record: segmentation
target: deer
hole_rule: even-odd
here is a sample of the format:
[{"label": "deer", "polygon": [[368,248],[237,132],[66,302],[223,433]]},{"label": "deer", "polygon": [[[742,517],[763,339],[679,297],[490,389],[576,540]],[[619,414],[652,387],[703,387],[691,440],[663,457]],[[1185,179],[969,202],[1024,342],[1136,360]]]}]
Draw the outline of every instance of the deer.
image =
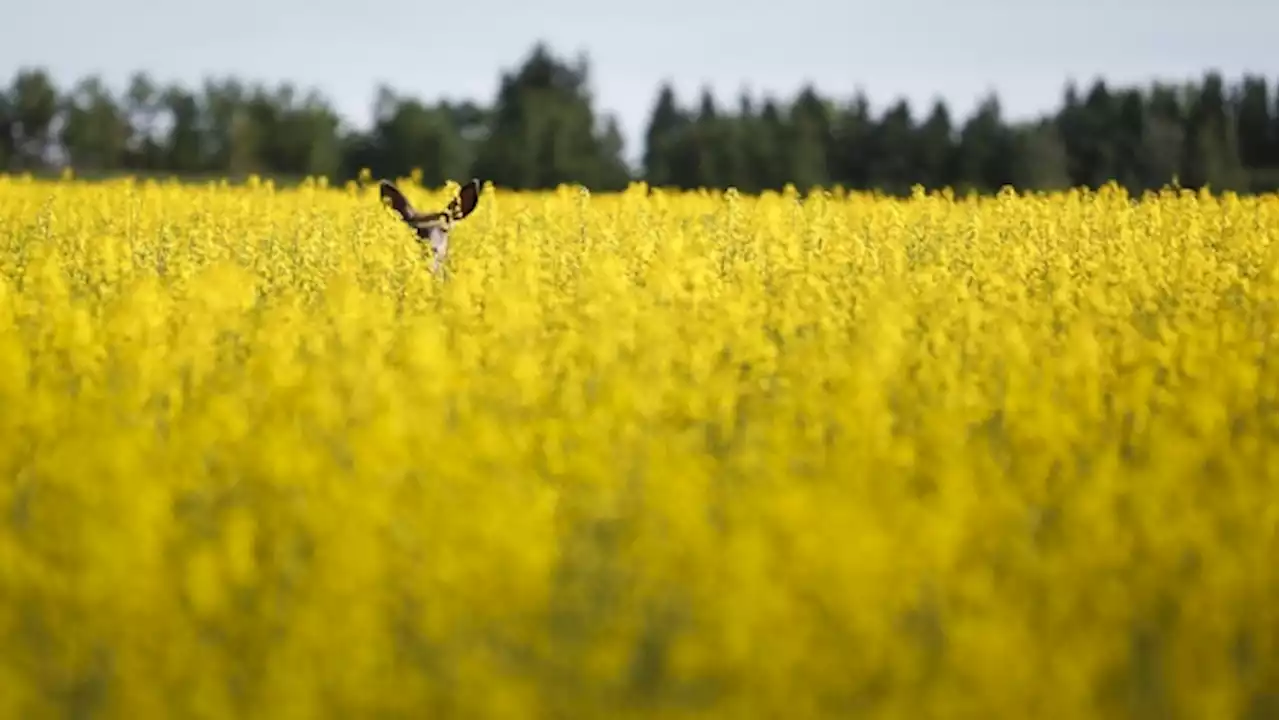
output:
[{"label": "deer", "polygon": [[394,210],[403,222],[415,231],[419,242],[430,248],[433,256],[432,274],[438,273],[447,259],[449,235],[456,223],[466,218],[473,212],[479,201],[480,181],[473,178],[461,187],[457,195],[442,212],[425,212],[417,210],[394,184],[384,179],[379,182],[380,201]]}]

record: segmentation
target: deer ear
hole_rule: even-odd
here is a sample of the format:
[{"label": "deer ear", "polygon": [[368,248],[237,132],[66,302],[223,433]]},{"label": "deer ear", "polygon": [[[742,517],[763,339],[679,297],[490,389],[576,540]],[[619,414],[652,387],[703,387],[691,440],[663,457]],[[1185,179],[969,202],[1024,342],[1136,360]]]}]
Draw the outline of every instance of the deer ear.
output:
[{"label": "deer ear", "polygon": [[478,203],[479,198],[480,184],[478,179],[472,179],[461,188],[457,197],[449,203],[448,210],[451,218],[456,221],[464,218],[471,214]]},{"label": "deer ear", "polygon": [[379,185],[380,198],[384,205],[390,205],[400,216],[406,222],[410,222],[416,215],[416,211],[401,192],[390,182],[382,180]]}]

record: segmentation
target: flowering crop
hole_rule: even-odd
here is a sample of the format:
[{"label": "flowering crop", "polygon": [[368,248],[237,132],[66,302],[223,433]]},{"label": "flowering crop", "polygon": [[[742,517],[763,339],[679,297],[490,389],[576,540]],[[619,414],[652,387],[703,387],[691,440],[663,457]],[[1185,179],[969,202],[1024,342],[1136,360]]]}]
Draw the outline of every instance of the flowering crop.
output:
[{"label": "flowering crop", "polygon": [[[1259,718],[1277,713],[1277,198],[1167,191],[1134,199],[1120,190],[984,197],[649,192],[641,185],[620,194],[483,192],[476,211],[452,231],[447,276],[433,276],[421,246],[369,187],[83,182],[0,178],[0,717],[239,718],[822,718]],[[452,191],[401,184],[416,205],[442,208]]]}]

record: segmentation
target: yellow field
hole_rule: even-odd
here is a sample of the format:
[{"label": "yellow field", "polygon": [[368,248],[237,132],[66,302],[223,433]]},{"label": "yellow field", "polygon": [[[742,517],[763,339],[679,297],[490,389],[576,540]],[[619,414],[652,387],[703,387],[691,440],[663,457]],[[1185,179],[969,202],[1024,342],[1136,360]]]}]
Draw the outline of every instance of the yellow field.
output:
[{"label": "yellow field", "polygon": [[[1264,718],[1277,714],[1277,199],[1167,194],[1135,202],[1120,192],[989,199],[679,195],[484,192],[478,209],[453,232],[448,279],[434,278],[408,230],[366,190],[0,180],[0,718],[158,718]],[[407,186],[411,200],[441,207],[448,194]]]}]

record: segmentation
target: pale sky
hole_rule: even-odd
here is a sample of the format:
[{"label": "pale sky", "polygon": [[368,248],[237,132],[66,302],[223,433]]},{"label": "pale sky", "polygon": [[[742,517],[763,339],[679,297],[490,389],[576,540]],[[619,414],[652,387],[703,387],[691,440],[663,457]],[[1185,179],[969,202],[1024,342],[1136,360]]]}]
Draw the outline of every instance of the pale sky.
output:
[{"label": "pale sky", "polygon": [[492,102],[502,69],[514,69],[539,39],[565,58],[588,53],[597,109],[616,113],[624,129],[629,159],[638,158],[645,124],[661,80],[671,79],[685,105],[693,103],[701,86],[709,86],[722,106],[735,107],[740,89],[789,98],[806,82],[843,101],[861,87],[878,111],[900,96],[909,100],[918,117],[935,97],[945,98],[958,120],[989,90],[996,90],[1008,115],[1022,117],[1054,109],[1069,78],[1086,87],[1098,75],[1116,83],[1195,79],[1212,67],[1232,80],[1245,71],[1280,76],[1280,15],[1277,0],[1078,0],[1035,3],[991,0],[866,2],[847,0],[652,0],[616,3],[584,0],[483,0],[471,3],[337,0],[229,0],[189,3],[166,0],[69,0],[48,4],[15,0],[0,31],[0,82],[9,83],[20,66],[44,66],[63,86],[94,72],[118,89],[135,69],[197,90],[204,77],[232,74],[245,80],[286,81],[322,91],[350,123],[366,126],[377,82],[428,101],[443,97]]}]

